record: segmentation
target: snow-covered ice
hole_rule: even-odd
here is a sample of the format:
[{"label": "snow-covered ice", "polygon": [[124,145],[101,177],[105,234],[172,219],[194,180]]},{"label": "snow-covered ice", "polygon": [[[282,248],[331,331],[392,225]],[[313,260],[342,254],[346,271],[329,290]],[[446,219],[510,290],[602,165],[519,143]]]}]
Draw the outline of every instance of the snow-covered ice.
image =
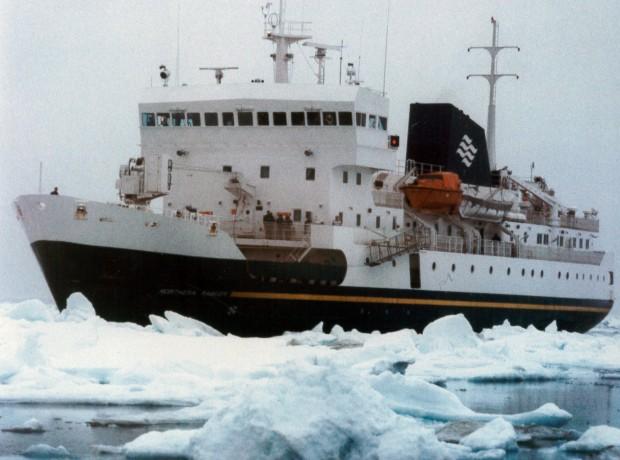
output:
[{"label": "snow-covered ice", "polygon": [[[514,445],[514,428],[529,425],[557,427],[567,422],[572,415],[551,403],[521,414],[486,414],[472,411],[455,394],[435,384],[446,380],[499,381],[574,379],[620,374],[620,341],[608,334],[580,334],[558,331],[554,324],[542,331],[503,324],[476,334],[462,315],[443,317],[420,332],[405,330],[385,334],[345,331],[338,326],[324,333],[322,323],[312,330],[265,339],[225,336],[204,323],[168,311],[164,317],[152,316],[150,326],[108,322],[98,317],[84,296],[74,295],[63,312],[37,301],[0,305],[0,402],[72,403],[170,406],[165,410],[122,417],[99,417],[91,421],[92,425],[151,426],[154,430],[122,446],[98,446],[102,451],[121,452],[128,456],[173,455],[200,458],[239,458],[240,450],[267,457],[278,455],[308,458],[338,457],[347,452],[353,457],[406,458],[496,458]],[[440,441],[429,424],[466,421],[486,424],[457,444]],[[188,426],[188,430],[167,430],[165,425]]]},{"label": "snow-covered ice", "polygon": [[562,449],[569,451],[584,452],[596,452],[604,450],[611,447],[620,447],[620,429],[613,427],[603,425],[591,427],[577,440],[568,442],[562,446]]},{"label": "snow-covered ice", "polygon": [[516,441],[517,437],[516,433],[511,423],[500,417],[489,422],[477,430],[461,439],[460,444],[465,445],[475,451],[498,449],[504,450],[504,451],[517,449]]}]

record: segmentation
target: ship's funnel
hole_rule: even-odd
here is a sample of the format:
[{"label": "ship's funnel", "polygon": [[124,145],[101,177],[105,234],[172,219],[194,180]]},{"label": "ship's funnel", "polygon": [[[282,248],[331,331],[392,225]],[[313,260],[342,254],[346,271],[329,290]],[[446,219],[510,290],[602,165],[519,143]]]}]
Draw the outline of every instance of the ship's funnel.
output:
[{"label": "ship's funnel", "polygon": [[443,170],[457,173],[463,183],[487,186],[491,186],[491,175],[484,129],[472,120],[460,110],[451,104],[439,103],[429,104],[415,103],[410,105],[410,110],[407,147],[407,160],[413,160],[419,163],[427,163],[441,166]]}]

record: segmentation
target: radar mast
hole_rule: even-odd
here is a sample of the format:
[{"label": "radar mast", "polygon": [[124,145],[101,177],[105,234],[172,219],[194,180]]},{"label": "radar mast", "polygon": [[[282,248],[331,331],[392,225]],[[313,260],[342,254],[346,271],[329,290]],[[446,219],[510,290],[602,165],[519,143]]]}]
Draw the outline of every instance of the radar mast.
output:
[{"label": "radar mast", "polygon": [[468,52],[474,49],[479,49],[486,50],[489,54],[491,58],[491,68],[489,74],[471,74],[467,75],[467,80],[471,77],[480,77],[484,78],[488,81],[490,90],[489,99],[487,127],[487,142],[490,167],[492,171],[497,168],[496,162],[495,139],[495,120],[496,98],[495,83],[502,77],[510,77],[519,78],[518,74],[496,74],[497,54],[504,49],[515,49],[520,52],[520,48],[516,46],[498,46],[498,33],[499,25],[493,16],[491,20],[493,28],[492,46],[473,46],[468,48]]},{"label": "radar mast", "polygon": [[274,74],[274,81],[277,83],[289,83],[288,65],[288,61],[293,58],[293,54],[289,52],[290,45],[296,42],[303,40],[310,39],[312,35],[308,35],[310,22],[296,21],[285,21],[286,0],[279,0],[279,9],[278,13],[270,12],[271,6],[270,1],[261,8],[264,18],[264,39],[274,42],[276,46],[276,50],[272,57],[275,63]]}]

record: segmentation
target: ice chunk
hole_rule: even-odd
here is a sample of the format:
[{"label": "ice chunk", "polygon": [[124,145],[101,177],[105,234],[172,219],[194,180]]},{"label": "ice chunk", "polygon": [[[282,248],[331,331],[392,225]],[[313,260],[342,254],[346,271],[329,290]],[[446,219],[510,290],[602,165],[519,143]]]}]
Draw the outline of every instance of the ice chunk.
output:
[{"label": "ice chunk", "polygon": [[582,452],[596,452],[604,450],[611,447],[616,447],[620,446],[620,429],[605,425],[600,425],[598,426],[590,427],[579,439],[565,443],[561,448],[564,450]]},{"label": "ice chunk", "polygon": [[532,425],[561,426],[572,418],[571,414],[559,408],[554,403],[548,403],[533,411],[511,415],[477,413],[467,407],[451,392],[436,385],[414,377],[391,373],[384,373],[371,379],[372,386],[385,397],[388,405],[395,411],[400,414],[441,421],[467,420],[478,421],[489,421],[500,416],[516,425]]},{"label": "ice chunk", "polygon": [[58,315],[57,307],[44,304],[43,302],[37,299],[22,301],[12,306],[6,306],[5,311],[6,311],[5,315],[9,318],[15,320],[37,321],[50,322],[55,321]]},{"label": "ice chunk", "polygon": [[460,348],[476,347],[480,342],[469,323],[463,314],[457,314],[443,317],[431,323],[425,327],[417,347],[422,351],[426,353],[439,350],[444,351],[449,351]]},{"label": "ice chunk", "polygon": [[45,444],[37,444],[28,447],[21,455],[25,457],[32,458],[42,458],[46,459],[53,458],[68,458],[72,457],[71,453],[62,445],[55,447]]},{"label": "ice chunk", "polygon": [[198,430],[180,430],[176,429],[163,432],[155,431],[149,432],[124,445],[122,452],[129,458],[191,458],[188,453],[191,438],[192,438]]},{"label": "ice chunk", "polygon": [[558,328],[557,323],[554,319],[545,329],[545,332],[548,333],[554,333],[558,332]]},{"label": "ice chunk", "polygon": [[149,315],[149,319],[154,329],[159,333],[188,336],[223,336],[223,334],[210,326],[200,321],[179,314],[171,311],[164,311],[165,318],[155,315]]},{"label": "ice chunk", "polygon": [[510,450],[516,450],[517,446],[516,442],[517,436],[512,424],[500,417],[489,422],[485,425],[460,440],[460,444],[465,445],[475,451],[495,449]]},{"label": "ice chunk", "polygon": [[41,433],[45,432],[43,426],[36,418],[32,418],[25,422],[21,425],[5,428],[0,431],[7,432],[18,433],[22,434]]},{"label": "ice chunk", "polygon": [[95,310],[91,302],[80,292],[76,292],[71,294],[67,300],[67,306],[60,314],[60,320],[68,322],[82,322],[96,316]]}]

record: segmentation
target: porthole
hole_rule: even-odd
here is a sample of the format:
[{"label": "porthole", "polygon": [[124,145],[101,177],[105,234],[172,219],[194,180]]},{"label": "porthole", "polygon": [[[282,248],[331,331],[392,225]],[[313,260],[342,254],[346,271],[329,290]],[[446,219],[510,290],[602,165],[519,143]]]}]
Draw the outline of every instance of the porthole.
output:
[{"label": "porthole", "polygon": [[511,273],[511,269],[509,266],[507,269],[507,274],[509,277]]},{"label": "porthole", "polygon": [[521,272],[522,276],[525,276],[525,269],[523,268]]},{"label": "porthole", "polygon": [[493,272],[493,268],[491,265],[489,268],[489,274],[492,274]]},{"label": "porthole", "polygon": [[542,269],[540,272],[540,277],[543,278],[544,276],[544,272]]},{"label": "porthole", "polygon": [[561,272],[558,272],[558,279],[562,278],[561,277]]},{"label": "porthole", "polygon": [[475,268],[474,265],[471,265],[470,270],[471,273],[474,273]]},{"label": "porthole", "polygon": [[582,280],[585,280],[585,274],[582,273]]},{"label": "porthole", "polygon": [[575,279],[579,279],[579,277],[578,273],[575,273]]},{"label": "porthole", "polygon": [[570,273],[566,272],[566,276],[565,276],[568,281],[569,278],[569,274]]},{"label": "porthole", "polygon": [[531,271],[531,277],[534,277],[535,273],[535,271],[533,268]]},{"label": "porthole", "polygon": [[592,281],[593,280],[593,276],[591,273],[589,276],[589,280]]},{"label": "porthole", "polygon": [[601,280],[600,279],[600,275],[597,275],[597,281]]},{"label": "porthole", "polygon": [[455,264],[452,264],[451,269],[452,272],[455,272],[455,268],[456,268]]},{"label": "porthole", "polygon": [[432,270],[435,271],[436,269],[436,262],[433,262],[432,265]]}]

